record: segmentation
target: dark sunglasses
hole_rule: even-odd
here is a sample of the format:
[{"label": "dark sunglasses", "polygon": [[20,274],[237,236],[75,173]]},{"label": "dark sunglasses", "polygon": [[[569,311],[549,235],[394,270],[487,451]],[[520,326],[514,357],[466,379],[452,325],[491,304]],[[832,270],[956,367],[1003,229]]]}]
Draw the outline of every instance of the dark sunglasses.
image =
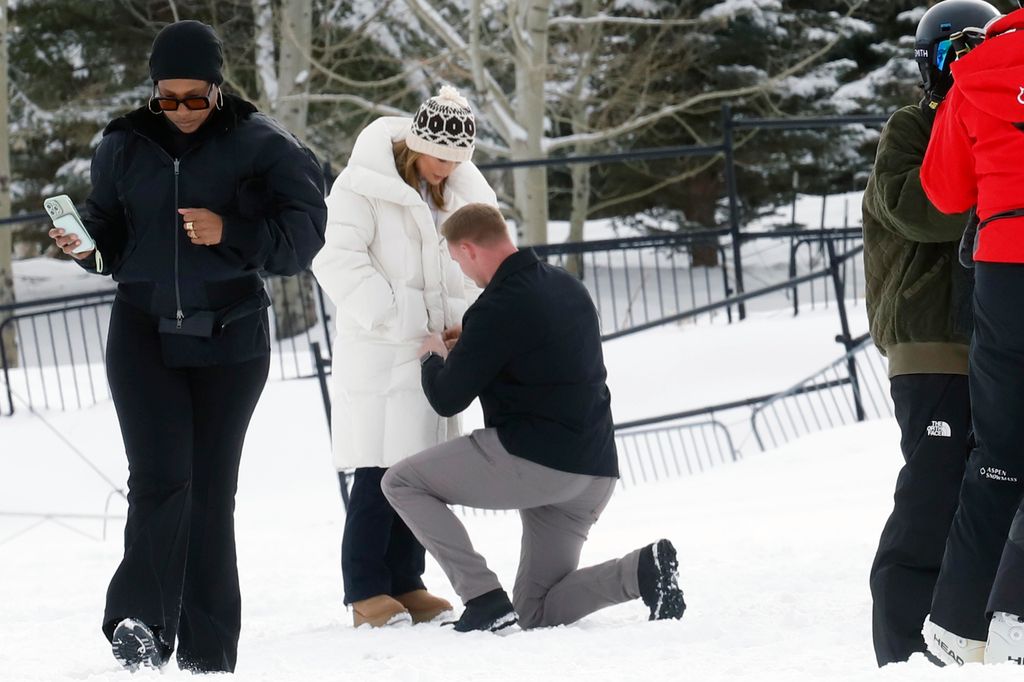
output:
[{"label": "dark sunglasses", "polygon": [[177,111],[182,104],[189,110],[194,111],[209,109],[211,105],[210,98],[214,86],[212,84],[206,96],[191,96],[180,99],[172,97],[156,96],[151,97],[149,101],[149,109],[154,113]]}]

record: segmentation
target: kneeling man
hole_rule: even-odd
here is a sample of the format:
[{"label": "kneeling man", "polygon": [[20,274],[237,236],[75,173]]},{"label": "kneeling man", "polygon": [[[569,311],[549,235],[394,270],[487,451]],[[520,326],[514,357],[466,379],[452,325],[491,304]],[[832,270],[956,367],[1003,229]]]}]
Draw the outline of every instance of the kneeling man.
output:
[{"label": "kneeling man", "polygon": [[[471,203],[455,212],[441,228],[453,259],[484,292],[465,314],[462,327],[426,339],[422,351],[422,387],[433,408],[444,417],[460,413],[479,396],[487,428],[430,449],[391,467],[382,482],[384,493],[411,530],[442,567],[466,607],[455,627],[456,631],[498,630],[518,622],[524,628],[570,624],[601,608],[641,597],[650,610],[650,619],[681,618],[686,605],[678,585],[676,552],[669,540],[661,540],[617,559],[579,570],[581,547],[612,495],[618,479],[617,457],[597,312],[584,286],[568,272],[541,262],[532,250],[516,250],[501,214],[491,206]],[[520,563],[511,601],[448,505],[520,511],[523,528]]]}]

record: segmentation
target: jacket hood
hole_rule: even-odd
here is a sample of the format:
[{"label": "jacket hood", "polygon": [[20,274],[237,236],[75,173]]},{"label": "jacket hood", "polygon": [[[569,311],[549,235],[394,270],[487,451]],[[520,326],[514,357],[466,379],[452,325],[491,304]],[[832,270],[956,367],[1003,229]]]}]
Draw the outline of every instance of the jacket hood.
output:
[{"label": "jacket hood", "polygon": [[[393,149],[394,143],[405,138],[411,127],[412,119],[401,117],[380,117],[367,126],[358,136],[346,167],[337,179],[359,194],[375,197],[408,206],[425,204],[419,192],[407,184],[396,168]],[[480,172],[472,162],[463,162],[449,176],[446,186],[446,203],[454,194],[467,202],[480,201],[495,202],[493,192]]]},{"label": "jacket hood", "polygon": [[955,85],[974,106],[992,116],[1011,123],[1024,122],[1024,10],[1017,10],[1003,17],[988,27],[986,40],[978,47],[951,65]]}]

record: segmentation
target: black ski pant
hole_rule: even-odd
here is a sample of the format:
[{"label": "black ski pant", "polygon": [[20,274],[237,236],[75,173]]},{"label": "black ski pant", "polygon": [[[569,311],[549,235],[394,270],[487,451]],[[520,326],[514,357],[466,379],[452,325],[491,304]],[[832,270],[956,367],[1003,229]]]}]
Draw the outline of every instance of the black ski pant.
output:
[{"label": "black ski pant", "polygon": [[[425,550],[385,497],[380,485],[387,468],[363,467],[355,470],[345,522],[342,545],[342,569],[344,588],[344,603],[349,604],[380,595],[396,596],[425,587],[422,578],[425,568]],[[339,476],[341,485],[345,485],[343,472]]]},{"label": "black ski pant", "polygon": [[873,602],[872,634],[878,666],[908,660],[913,653],[927,651],[921,629],[930,607],[950,527],[956,508],[965,465],[972,443],[968,376],[943,374],[912,374],[892,377],[890,384],[896,417],[901,430],[901,448],[905,464],[897,477],[893,510],[883,530],[870,574],[870,585]]},{"label": "black ski pant", "polygon": [[129,616],[154,628],[168,657],[177,643],[179,665],[195,671],[233,671],[236,664],[241,605],[236,560],[233,513],[241,451],[248,424],[268,376],[269,355],[237,364],[173,370],[163,365],[156,320],[117,300],[112,311],[107,348],[107,372],[129,463],[127,522],[125,528],[125,552],[108,588],[103,630],[109,640],[118,622]]},{"label": "black ski pant", "polygon": [[1007,536],[1024,494],[1024,313],[1024,264],[977,263],[974,300],[975,329],[970,356],[970,389],[976,446],[970,455],[932,604],[931,617],[936,624],[960,636],[976,640],[987,640],[989,614],[994,610],[1024,615],[1024,562],[1021,555],[1021,523],[1016,526],[1014,539]]}]

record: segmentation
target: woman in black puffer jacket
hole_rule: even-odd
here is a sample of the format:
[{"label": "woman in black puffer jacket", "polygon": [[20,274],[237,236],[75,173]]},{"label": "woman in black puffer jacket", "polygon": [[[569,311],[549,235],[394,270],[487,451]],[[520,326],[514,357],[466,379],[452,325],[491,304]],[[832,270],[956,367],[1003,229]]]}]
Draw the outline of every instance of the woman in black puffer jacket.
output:
[{"label": "woman in black puffer jacket", "polygon": [[[221,92],[222,46],[212,27],[187,20],[165,27],[154,41],[150,62],[155,94],[147,106],[109,123],[91,165],[92,189],[83,219],[98,248],[74,256],[88,271],[112,275],[118,285],[107,342],[108,377],[129,461],[129,502],[124,557],[110,584],[102,627],[118,660],[128,668],[163,666],[177,643],[179,665],[195,671],[233,671],[240,627],[240,601],[233,526],[234,498],[243,439],[269,370],[268,300],[260,272],[289,275],[304,271],[323,244],[326,215],[322,174],[314,155],[291,134],[243,100]],[[80,242],[56,228],[49,234],[69,255]]]}]

